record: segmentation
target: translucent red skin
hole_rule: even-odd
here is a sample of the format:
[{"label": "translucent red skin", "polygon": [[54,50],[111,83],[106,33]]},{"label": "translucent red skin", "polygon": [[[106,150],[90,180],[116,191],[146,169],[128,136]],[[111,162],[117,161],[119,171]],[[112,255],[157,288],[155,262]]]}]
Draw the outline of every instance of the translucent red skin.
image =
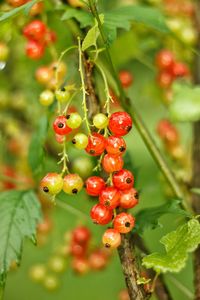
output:
[{"label": "translucent red skin", "polygon": [[172,52],[166,49],[161,50],[157,55],[156,58],[156,64],[159,69],[162,70],[170,69],[172,67],[175,60],[174,56]]},{"label": "translucent red skin", "polygon": [[112,229],[107,229],[103,235],[102,240],[103,244],[107,247],[113,248],[117,248],[121,243],[121,236],[119,232],[115,229],[111,228]]},{"label": "translucent red skin", "polygon": [[25,52],[26,50],[26,55],[30,58],[36,60],[42,58],[44,54],[45,50],[44,45],[38,42],[33,40],[29,40],[26,46]]},{"label": "translucent red skin", "polygon": [[109,223],[112,219],[113,218],[113,214],[112,210],[109,210],[104,206],[100,204],[96,204],[91,210],[90,214],[91,218],[95,224],[105,225]]},{"label": "translucent red skin", "polygon": [[160,120],[157,126],[157,130],[158,134],[162,140],[166,143],[170,145],[178,145],[180,141],[180,138],[179,133],[175,126],[169,121],[165,119],[161,120]]},{"label": "translucent red skin", "polygon": [[129,209],[135,207],[138,203],[138,195],[137,191],[133,188],[132,188],[128,190],[123,190],[122,194],[121,192],[120,203],[120,207],[124,208],[125,209]]},{"label": "translucent red skin", "polygon": [[159,72],[158,76],[157,77],[157,81],[160,87],[164,89],[166,89],[170,87],[174,79],[172,74],[171,73],[171,72],[163,70],[164,71]]},{"label": "translucent red skin", "polygon": [[104,205],[107,209],[112,210],[119,206],[120,202],[120,197],[121,195],[119,191],[115,188],[111,186],[109,186],[102,190],[101,194],[100,192],[99,200],[100,204]]},{"label": "translucent red skin", "polygon": [[97,250],[91,253],[88,259],[90,268],[94,270],[100,270],[102,269],[107,265],[108,259],[105,253],[100,249]]},{"label": "translucent red skin", "polygon": [[119,74],[119,78],[121,83],[124,88],[127,88],[131,86],[133,82],[133,78],[132,74],[128,71],[122,70],[124,71],[120,71]]},{"label": "translucent red skin", "polygon": [[82,244],[84,245],[75,242],[72,242],[71,246],[70,244],[70,252],[72,256],[79,257],[84,257],[86,255],[87,249],[86,245]]},{"label": "translucent red skin", "polygon": [[91,233],[89,229],[85,226],[78,226],[80,227],[75,228],[72,233],[72,238],[73,242],[74,242],[78,244],[84,245],[87,244],[91,237]]},{"label": "translucent red skin", "polygon": [[[126,190],[132,188],[134,184],[134,177],[132,173],[129,170],[123,169],[113,174],[113,184],[117,189],[122,190]],[[126,181],[129,177],[131,180],[130,184],[129,182],[128,184]]]},{"label": "translucent red skin", "polygon": [[[135,224],[135,218],[131,215],[124,212],[123,212],[119,214],[115,217],[115,218],[113,222],[113,226],[115,230],[116,230],[120,233],[126,233],[130,232],[133,228]],[[128,223],[126,222],[130,223],[130,226],[128,227],[127,228],[125,224]]]},{"label": "translucent red skin", "polygon": [[178,77],[183,77],[189,75],[189,70],[188,68],[184,63],[180,62],[175,62],[172,67],[171,69],[171,73],[173,77],[177,78]]},{"label": "translucent red skin", "polygon": [[[88,144],[85,150],[86,152],[92,156],[99,156],[104,152],[105,148],[105,137],[98,133],[93,133],[89,138]],[[90,152],[93,151],[94,151],[94,153]]]},{"label": "translucent red skin", "polygon": [[86,180],[85,185],[86,183],[86,191],[88,195],[93,196],[99,196],[100,192],[104,189],[105,185],[105,184],[104,180],[100,177],[96,176],[91,176],[93,177],[90,177]]},{"label": "translucent red skin", "polygon": [[[66,117],[64,116],[60,116],[56,118],[53,124],[53,128],[56,134],[63,135],[65,135],[71,132],[73,130],[67,126],[66,121]],[[63,123],[65,125],[61,128],[59,128],[58,125],[59,123]]]},{"label": "translucent red skin", "polygon": [[42,42],[40,41],[44,41],[46,33],[47,28],[45,24],[41,21],[39,20],[35,20],[33,21],[24,27],[23,32],[24,35],[27,39]]},{"label": "translucent red skin", "polygon": [[102,162],[102,166],[104,170],[108,173],[112,173],[120,170],[123,168],[124,162],[121,156],[114,156],[110,154],[106,154],[103,158]]},{"label": "translucent red skin", "polygon": [[[126,150],[126,144],[123,138],[118,136],[111,136],[106,139],[106,150],[108,154],[115,155],[122,155]],[[122,146],[124,149],[122,152],[120,149]]]},{"label": "translucent red skin", "polygon": [[109,124],[108,125],[109,129],[114,135],[119,136],[123,136],[127,134],[131,130],[132,126],[132,121],[131,117],[128,113],[124,112],[116,112],[112,114],[109,120]]}]

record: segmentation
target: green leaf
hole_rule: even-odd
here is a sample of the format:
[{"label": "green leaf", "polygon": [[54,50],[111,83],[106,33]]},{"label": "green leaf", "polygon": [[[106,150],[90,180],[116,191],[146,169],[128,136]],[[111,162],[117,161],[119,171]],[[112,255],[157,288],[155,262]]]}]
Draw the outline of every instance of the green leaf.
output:
[{"label": "green leaf", "polygon": [[158,9],[140,5],[135,5],[131,6],[125,6],[118,8],[112,10],[104,13],[105,18],[104,29],[106,33],[107,37],[109,43],[113,42],[116,38],[117,34],[117,29],[120,28],[127,30],[129,30],[131,25],[131,21],[133,21],[144,24],[148,26],[161,32],[168,33],[169,30],[166,24],[165,19],[161,12]]},{"label": "green leaf", "polygon": [[[95,19],[95,24],[87,33],[83,41],[82,46],[82,50],[84,51],[88,49],[89,47],[94,46],[97,50],[97,40],[100,34],[97,21]],[[104,16],[102,15],[100,15],[100,18],[102,25],[104,21]]]},{"label": "green leaf", "polygon": [[62,15],[61,20],[68,20],[72,18],[74,18],[80,23],[80,27],[83,28],[87,27],[88,26],[92,26],[94,23],[94,19],[90,13],[86,11],[82,10],[80,10],[73,8],[67,8],[66,12]]},{"label": "green leaf", "polygon": [[166,252],[165,254],[155,253],[145,256],[142,263],[146,268],[153,268],[156,272],[160,273],[171,272],[179,272],[185,265],[188,257],[188,253],[193,252],[198,246],[200,242],[200,224],[197,219],[192,219],[185,224],[180,226],[174,231],[170,233],[163,237],[160,241],[165,247]]},{"label": "green leaf", "polygon": [[28,15],[29,12],[31,8],[35,3],[39,2],[39,0],[33,0],[19,7],[12,9],[11,10],[0,15],[0,22],[6,21],[10,20],[10,19],[15,17],[21,13],[25,13],[23,14]]},{"label": "green leaf", "polygon": [[141,234],[147,229],[154,229],[160,226],[161,226],[159,222],[159,218],[165,214],[176,214],[185,216],[188,215],[184,210],[180,208],[180,200],[171,200],[164,204],[156,207],[148,208],[142,210],[137,213],[135,217],[136,217],[136,222],[135,231],[140,234]]},{"label": "green leaf", "polygon": [[38,173],[43,162],[44,154],[44,146],[47,134],[48,128],[48,120],[46,116],[43,116],[39,121],[37,130],[36,131],[32,138],[29,148],[28,159],[29,164],[34,174]]},{"label": "green leaf", "polygon": [[33,191],[29,190],[25,191],[14,190],[0,193],[0,234],[1,238],[0,257],[0,278],[7,273],[11,265],[15,261],[18,265],[21,259],[22,249],[24,239],[28,237],[32,240],[35,240],[36,228],[37,224],[41,218],[41,213],[39,201]]},{"label": "green leaf", "polygon": [[187,121],[192,122],[200,120],[200,87],[193,87],[182,84],[175,84],[173,87],[173,91],[174,91],[173,95],[173,100],[169,108],[170,113],[172,118],[176,121],[187,122]]}]

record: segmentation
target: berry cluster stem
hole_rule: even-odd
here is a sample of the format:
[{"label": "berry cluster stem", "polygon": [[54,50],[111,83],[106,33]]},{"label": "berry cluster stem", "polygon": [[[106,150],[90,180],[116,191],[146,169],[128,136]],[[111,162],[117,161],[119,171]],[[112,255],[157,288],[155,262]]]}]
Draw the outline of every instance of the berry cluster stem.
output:
[{"label": "berry cluster stem", "polygon": [[86,125],[89,135],[91,135],[91,131],[89,122],[88,117],[88,110],[87,106],[86,97],[87,92],[86,90],[84,77],[83,70],[82,54],[81,43],[80,37],[78,37],[78,41],[79,57],[79,69],[81,81],[82,88],[81,86],[82,92],[82,94],[83,98],[82,103],[84,114],[84,120],[86,124]]},{"label": "berry cluster stem", "polygon": [[66,141],[64,141],[63,144],[63,151],[61,153],[62,156],[60,161],[57,163],[63,163],[63,167],[61,173],[62,177],[65,173],[69,174],[68,166],[67,165],[68,160],[68,156],[66,148]]}]

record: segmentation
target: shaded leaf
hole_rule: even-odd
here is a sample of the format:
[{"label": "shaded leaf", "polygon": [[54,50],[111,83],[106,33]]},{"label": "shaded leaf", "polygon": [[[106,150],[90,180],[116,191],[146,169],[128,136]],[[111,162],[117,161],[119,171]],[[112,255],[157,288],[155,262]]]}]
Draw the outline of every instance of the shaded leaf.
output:
[{"label": "shaded leaf", "polygon": [[192,219],[185,224],[180,226],[174,231],[170,233],[163,237],[160,241],[165,247],[166,252],[165,254],[155,253],[145,256],[142,263],[146,268],[153,268],[156,272],[160,273],[171,272],[179,272],[185,265],[188,257],[188,253],[193,252],[198,246],[200,242],[200,224],[197,219]]},{"label": "shaded leaf", "polygon": [[156,207],[147,208],[140,211],[136,214],[136,222],[135,231],[140,234],[141,234],[147,229],[154,229],[160,226],[159,222],[159,218],[165,214],[176,214],[186,216],[189,214],[187,212],[180,208],[180,201],[178,200],[171,200],[164,204]]},{"label": "shaded leaf", "polygon": [[74,18],[80,23],[80,27],[83,28],[87,27],[88,26],[92,26],[94,23],[94,19],[90,13],[86,11],[82,10],[80,10],[73,8],[67,8],[66,12],[62,15],[61,20],[68,20],[72,18]]},{"label": "shaded leaf", "polygon": [[18,264],[20,263],[24,238],[28,237],[33,241],[35,241],[36,227],[41,218],[41,213],[39,201],[33,191],[21,191],[14,190],[0,193],[0,234],[1,238],[0,257],[0,276],[3,276],[9,269],[11,265],[14,261]]}]

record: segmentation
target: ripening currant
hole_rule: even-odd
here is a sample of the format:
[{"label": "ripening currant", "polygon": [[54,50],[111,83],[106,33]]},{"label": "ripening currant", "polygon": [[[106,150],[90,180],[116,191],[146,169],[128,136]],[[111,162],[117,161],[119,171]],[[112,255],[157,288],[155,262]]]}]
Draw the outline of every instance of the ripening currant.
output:
[{"label": "ripening currant", "polygon": [[73,138],[72,141],[72,143],[77,149],[82,150],[80,149],[85,149],[87,147],[88,143],[88,138],[85,134],[81,133],[77,133]]},{"label": "ripening currant", "polygon": [[61,144],[65,142],[65,136],[63,135],[55,134],[55,138],[57,142]]},{"label": "ripening currant", "polygon": [[163,141],[168,145],[171,146],[175,146],[179,144],[180,140],[180,138],[178,130],[176,128],[169,120],[163,119],[164,120],[160,120],[157,126],[157,130],[158,134]]},{"label": "ripening currant", "polygon": [[41,180],[40,185],[41,190],[43,190],[43,192],[48,193],[52,195],[56,195],[57,194],[62,190],[63,186],[63,180],[60,174],[54,173],[49,173]]},{"label": "ripening currant", "polygon": [[29,40],[27,43],[25,51],[26,51],[26,53],[27,57],[28,57],[34,60],[40,59],[44,54],[45,50],[44,45],[38,42],[33,40]]},{"label": "ripening currant", "polygon": [[92,207],[90,214],[91,218],[93,222],[93,223],[101,225],[105,225],[111,222],[112,218],[113,218],[113,214],[112,210],[107,209],[104,205],[98,204],[96,204],[96,205]]},{"label": "ripening currant", "polygon": [[106,254],[101,250],[103,249],[98,249],[96,250],[91,253],[90,254],[88,259],[90,268],[93,270],[101,270],[105,268],[108,262],[108,258]]},{"label": "ripening currant", "polygon": [[121,83],[124,88],[127,88],[131,86],[133,82],[133,78],[132,74],[129,71],[123,70],[119,72],[119,78]]},{"label": "ripening currant", "polygon": [[172,76],[176,78],[179,77],[183,77],[189,75],[189,70],[188,68],[184,63],[180,62],[175,62],[172,67],[171,70]]},{"label": "ripening currant", "polygon": [[35,75],[36,79],[40,84],[47,85],[49,81],[50,81],[53,76],[53,71],[47,66],[43,66],[39,67],[36,71]]},{"label": "ripening currant", "polygon": [[49,45],[56,42],[57,38],[56,32],[52,31],[54,30],[47,29],[46,31],[45,38],[44,42],[46,46],[50,46]]},{"label": "ripening currant", "polygon": [[8,47],[5,43],[1,42],[0,43],[0,62],[4,62],[7,61],[9,53],[10,52]]},{"label": "ripening currant", "polygon": [[41,105],[46,106],[50,106],[54,101],[54,93],[52,91],[48,90],[44,90],[40,95],[39,100],[41,104]]},{"label": "ripening currant", "polygon": [[156,64],[160,70],[164,70],[169,69],[172,67],[175,60],[173,53],[171,51],[164,49],[162,50],[157,54],[156,59]]},{"label": "ripening currant", "polygon": [[132,120],[130,115],[126,112],[114,112],[110,117],[109,122],[109,126],[108,124],[109,129],[112,133],[114,135],[119,136],[123,136],[129,133],[129,132],[132,128]]},{"label": "ripening currant", "polygon": [[86,274],[89,270],[88,260],[84,257],[74,257],[72,261],[72,264],[71,264],[73,271],[80,275]]},{"label": "ripening currant", "polygon": [[83,181],[81,177],[77,174],[69,174],[65,176],[63,180],[63,191],[68,194],[77,194],[83,187]]},{"label": "ripening currant", "polygon": [[87,249],[87,245],[74,242],[72,242],[70,246],[70,254],[75,257],[84,257],[86,255]]},{"label": "ripening currant", "polygon": [[70,92],[64,87],[60,89],[55,91],[55,95],[58,102],[63,103],[68,102],[68,101],[70,98]]},{"label": "ripening currant", "polygon": [[85,150],[86,150],[86,152],[92,156],[99,156],[104,152],[105,148],[105,137],[98,133],[92,133],[92,134],[89,138],[88,144]]},{"label": "ripening currant", "polygon": [[99,113],[100,114],[96,114],[93,119],[93,125],[98,129],[103,129],[107,127],[108,123],[108,118],[105,114]]},{"label": "ripening currant", "polygon": [[77,227],[73,230],[72,235],[72,240],[78,244],[87,244],[91,237],[91,233],[89,229],[85,226],[80,226],[78,227]]},{"label": "ripening currant", "polygon": [[120,207],[125,209],[129,209],[135,207],[138,203],[139,195],[136,189],[132,188],[131,189],[125,190],[123,190],[122,194],[121,192],[120,201]]},{"label": "ripening currant", "polygon": [[121,156],[116,156],[116,155],[114,156],[110,154],[106,154],[103,158],[102,162],[102,166],[104,170],[108,173],[112,173],[120,170],[123,168],[124,162]]},{"label": "ripening currant", "polygon": [[35,20],[33,21],[24,27],[23,32],[24,36],[29,40],[40,41],[38,42],[44,41],[45,36],[47,28],[45,24],[41,21],[39,20]]},{"label": "ripening currant", "polygon": [[72,130],[72,129],[68,127],[66,121],[66,117],[64,116],[58,116],[55,120],[53,124],[53,128],[56,134],[63,135],[65,135],[71,132]]},{"label": "ripening currant", "polygon": [[122,190],[126,190],[132,188],[134,184],[134,179],[133,175],[129,170],[123,169],[113,174],[113,179],[112,177],[113,183],[113,184],[117,189]]},{"label": "ripening currant", "polygon": [[106,185],[104,180],[100,177],[96,176],[92,176],[87,179],[85,183],[86,187],[86,191],[88,195],[93,196],[99,196],[99,195],[101,192],[105,187],[105,185]]},{"label": "ripening currant", "polygon": [[82,119],[80,115],[79,114],[75,112],[75,113],[68,114],[66,117],[67,121],[66,120],[68,127],[70,127],[72,129],[76,129],[76,128],[80,127],[81,123],[82,123]]},{"label": "ripening currant", "polygon": [[122,155],[126,150],[126,144],[123,138],[121,137],[113,136],[111,136],[106,139],[106,150],[108,154],[115,155]]},{"label": "ripening currant", "polygon": [[104,206],[110,210],[112,210],[119,206],[120,202],[120,198],[121,194],[120,193],[115,187],[111,186],[110,186],[103,189],[100,194],[99,199],[100,204],[104,205]]},{"label": "ripening currant", "polygon": [[13,7],[17,7],[21,6],[27,2],[27,0],[6,0],[7,3]]},{"label": "ripening currant", "polygon": [[116,248],[120,246],[121,242],[121,237],[120,233],[116,230],[111,228],[112,229],[107,229],[104,233],[102,239],[102,241],[103,243],[106,248]]},{"label": "ripening currant", "polygon": [[126,233],[130,232],[133,228],[135,224],[135,218],[131,215],[127,213],[123,212],[119,214],[118,214],[115,218],[113,222],[114,229],[118,231],[120,233]]},{"label": "ripening currant", "polygon": [[170,87],[173,81],[173,77],[171,73],[167,70],[168,71],[164,70],[160,72],[159,73],[157,77],[157,81],[160,87],[164,89],[166,89]]}]

